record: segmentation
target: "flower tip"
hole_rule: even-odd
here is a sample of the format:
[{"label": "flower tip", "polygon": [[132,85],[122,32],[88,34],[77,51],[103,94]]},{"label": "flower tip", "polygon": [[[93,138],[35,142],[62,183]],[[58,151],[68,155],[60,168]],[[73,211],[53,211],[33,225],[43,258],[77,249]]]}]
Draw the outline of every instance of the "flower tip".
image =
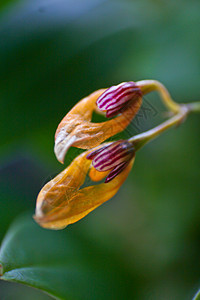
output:
[{"label": "flower tip", "polygon": [[47,213],[46,215],[42,208],[43,205],[47,207],[48,204],[42,201],[41,202],[39,197],[38,197],[36,206],[35,215],[32,216],[35,222],[40,226],[46,229],[58,230],[63,229],[69,224],[64,224],[58,220],[51,220],[51,216],[50,219]]},{"label": "flower tip", "polygon": [[54,150],[55,155],[57,159],[60,163],[64,164],[64,160],[65,158],[66,152],[62,151],[59,146],[55,145]]},{"label": "flower tip", "polygon": [[38,225],[46,229],[57,230],[61,230],[67,227],[67,225],[61,225],[54,222],[46,222],[39,218],[34,215],[33,218]]},{"label": "flower tip", "polygon": [[[55,153],[57,160],[63,164],[64,164],[65,157],[69,148],[72,146],[76,139],[76,137],[74,136],[69,139],[68,140],[67,135],[63,137],[62,132],[60,134],[59,132],[55,139],[54,153]],[[62,134],[62,138],[61,136]]]}]

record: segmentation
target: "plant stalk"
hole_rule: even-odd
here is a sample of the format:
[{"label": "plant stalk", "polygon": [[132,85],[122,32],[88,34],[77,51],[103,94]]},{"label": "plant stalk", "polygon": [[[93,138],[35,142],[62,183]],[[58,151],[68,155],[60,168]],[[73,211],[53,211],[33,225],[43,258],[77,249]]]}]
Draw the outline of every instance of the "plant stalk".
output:
[{"label": "plant stalk", "polygon": [[143,94],[144,95],[153,91],[157,91],[160,95],[164,103],[168,109],[175,113],[177,113],[179,112],[181,108],[179,104],[174,101],[171,97],[168,91],[163,84],[158,81],[154,80],[143,80],[137,82],[137,87],[138,85],[141,89]]},{"label": "plant stalk", "polygon": [[186,118],[189,112],[191,112],[191,110],[189,106],[187,105],[181,105],[178,113],[166,121],[155,127],[147,131],[132,137],[128,140],[128,141],[132,143],[136,151],[140,149],[142,147],[148,142],[152,140],[161,134],[165,131],[174,126],[177,125],[177,126],[181,124]]}]

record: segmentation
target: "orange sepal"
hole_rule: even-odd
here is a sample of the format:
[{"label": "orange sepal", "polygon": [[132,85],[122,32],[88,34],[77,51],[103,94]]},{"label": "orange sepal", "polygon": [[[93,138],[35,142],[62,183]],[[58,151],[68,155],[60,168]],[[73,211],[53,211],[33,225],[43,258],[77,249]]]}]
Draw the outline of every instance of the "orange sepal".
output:
[{"label": "orange sepal", "polygon": [[[91,166],[91,161],[85,158],[90,151],[86,151],[74,159],[70,165],[62,172],[43,187],[38,196],[36,206],[36,212],[34,218],[42,227],[52,229],[60,229],[64,228],[69,224],[75,223],[97,207],[115,195],[127,177],[131,169],[134,159],[132,159],[128,166],[117,176],[113,180],[108,183],[102,183],[90,186],[80,189]],[[93,173],[94,179],[101,178],[101,174],[96,174],[95,176]],[[103,172],[106,177],[105,172]]]}]

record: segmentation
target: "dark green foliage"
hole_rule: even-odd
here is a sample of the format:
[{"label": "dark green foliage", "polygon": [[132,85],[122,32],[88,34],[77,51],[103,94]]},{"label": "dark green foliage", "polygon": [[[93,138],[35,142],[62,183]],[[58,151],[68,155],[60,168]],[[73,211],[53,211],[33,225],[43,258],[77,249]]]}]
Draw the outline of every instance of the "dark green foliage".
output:
[{"label": "dark green foliage", "polygon": [[[151,299],[159,300],[191,299],[199,285],[200,271],[200,244],[199,141],[200,119],[198,115],[192,116],[182,127],[172,130],[147,146],[137,155],[135,165],[128,179],[116,197],[79,222],[60,232],[53,232],[39,228],[32,220],[37,194],[44,183],[64,168],[57,162],[53,153],[54,133],[60,120],[77,101],[96,89],[128,80],[137,80],[150,78],[159,80],[164,83],[178,102],[200,101],[199,77],[200,61],[199,17],[200,1],[113,1],[109,0],[65,1],[36,1],[1,1],[0,52],[0,118],[1,122],[0,175],[0,235],[3,241],[0,257],[5,272],[2,279],[24,283],[41,289],[61,299]],[[163,117],[163,107],[159,103],[158,97],[154,94],[146,97],[146,101],[152,105],[147,114],[132,123],[124,134],[127,137],[158,124]],[[6,290],[7,299],[22,299],[22,294],[13,298],[10,295],[15,286],[11,284]],[[16,216],[28,210],[30,214],[13,223],[7,233],[8,228]],[[66,164],[78,153],[78,149],[70,149]],[[1,281],[2,291],[4,286]]]}]

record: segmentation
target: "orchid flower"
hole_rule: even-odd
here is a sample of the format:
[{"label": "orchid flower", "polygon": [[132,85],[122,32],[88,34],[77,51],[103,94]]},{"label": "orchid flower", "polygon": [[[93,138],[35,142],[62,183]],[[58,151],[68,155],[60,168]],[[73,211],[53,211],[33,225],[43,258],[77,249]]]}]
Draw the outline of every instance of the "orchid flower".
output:
[{"label": "orchid flower", "polygon": [[[160,82],[153,80],[144,80],[136,82],[124,82],[116,86],[96,91],[76,104],[60,123],[55,134],[55,146],[54,150],[58,160],[63,163],[68,149],[72,146],[84,149],[90,149],[77,156],[66,169],[45,185],[40,192],[37,199],[36,208],[34,219],[44,228],[57,229],[61,229],[81,219],[100,205],[114,196],[128,176],[134,162],[136,152],[147,143],[168,129],[183,122],[190,113],[195,112],[200,112],[200,102],[184,104],[179,104],[173,101],[168,91]],[[132,137],[127,140],[122,140],[101,144],[102,142],[125,129],[139,110],[142,102],[142,96],[152,91],[158,91],[166,107],[171,111],[172,115],[169,119],[152,129]],[[107,117],[117,116],[110,120],[100,123],[95,123],[91,122],[92,115],[94,111],[106,113]],[[98,184],[82,187],[85,181],[87,174],[93,182],[98,182]]]}]

